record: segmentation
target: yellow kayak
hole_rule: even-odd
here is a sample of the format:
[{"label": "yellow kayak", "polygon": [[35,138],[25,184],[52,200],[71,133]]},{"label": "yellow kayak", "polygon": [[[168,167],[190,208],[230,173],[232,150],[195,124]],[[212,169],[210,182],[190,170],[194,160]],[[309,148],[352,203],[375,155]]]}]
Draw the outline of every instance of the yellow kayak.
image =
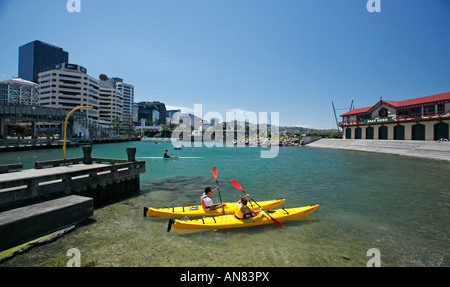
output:
[{"label": "yellow kayak", "polygon": [[[224,215],[222,208],[220,208],[215,210],[205,211],[200,204],[195,206],[180,207],[160,208],[144,208],[144,216],[148,215],[149,216],[213,216]],[[276,199],[278,200],[264,201],[258,202],[260,206],[267,210],[276,208],[286,201],[286,199]],[[230,214],[234,214],[236,205],[238,203],[224,203],[225,205],[224,210],[226,215]],[[249,202],[248,206],[254,210],[258,210],[260,208],[254,203],[250,204]]]},{"label": "yellow kayak", "polygon": [[[234,228],[247,227],[268,224],[273,224],[273,222],[267,214],[263,211],[255,217],[250,219],[240,220],[234,214],[230,215],[223,215],[198,219],[188,220],[169,220],[168,232],[172,226],[176,229],[217,229]],[[310,206],[286,209],[278,209],[274,211],[268,211],[271,216],[279,221],[284,221],[308,215],[314,212],[320,205],[313,205]]]}]

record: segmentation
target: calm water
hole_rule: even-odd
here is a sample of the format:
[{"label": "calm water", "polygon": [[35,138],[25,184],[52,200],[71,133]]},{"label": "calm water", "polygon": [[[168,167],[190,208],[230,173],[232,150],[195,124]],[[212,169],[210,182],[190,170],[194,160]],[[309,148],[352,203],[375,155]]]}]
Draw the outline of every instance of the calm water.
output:
[{"label": "calm water", "polygon": [[[185,148],[173,151],[171,143],[157,145],[149,143],[135,142],[120,144],[94,145],[92,155],[96,157],[126,158],[126,146],[137,146],[137,157],[161,157],[167,147],[174,154],[186,157],[204,157],[200,159],[146,159],[147,174],[141,175],[141,193],[136,196],[96,210],[92,218],[74,231],[50,244],[38,247],[3,264],[3,266],[65,266],[70,258],[65,255],[70,248],[78,248],[81,252],[81,265],[86,266],[365,266],[370,257],[365,256],[370,248],[380,249],[382,266],[450,266],[449,241],[450,166],[449,162],[367,153],[307,148],[281,148],[279,156],[274,159],[259,159],[261,148]],[[285,207],[296,207],[317,203],[321,205],[317,211],[309,216],[283,223],[285,228],[269,225],[244,229],[192,231],[174,230],[166,232],[168,218],[143,218],[142,213],[143,206],[163,207],[197,204],[205,186],[215,186],[215,181],[211,169],[217,165],[223,201],[237,201],[242,192],[232,187],[231,180],[236,179],[257,201],[286,197]],[[15,163],[19,157],[26,167],[32,167],[35,160],[62,159],[62,150],[0,153],[0,163]],[[81,157],[81,148],[70,148],[67,157]],[[219,202],[217,193],[213,198]]]}]

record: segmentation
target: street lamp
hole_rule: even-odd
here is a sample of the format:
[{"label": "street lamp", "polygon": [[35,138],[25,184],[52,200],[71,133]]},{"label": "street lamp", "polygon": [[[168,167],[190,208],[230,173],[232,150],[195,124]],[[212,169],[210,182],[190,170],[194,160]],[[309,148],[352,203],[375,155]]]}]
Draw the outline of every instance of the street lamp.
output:
[{"label": "street lamp", "polygon": [[83,109],[93,109],[93,106],[83,106],[75,108],[69,112],[65,119],[64,134],[64,142],[63,146],[64,156],[64,160],[66,160],[66,142],[67,126],[68,120],[71,114],[78,110]]}]

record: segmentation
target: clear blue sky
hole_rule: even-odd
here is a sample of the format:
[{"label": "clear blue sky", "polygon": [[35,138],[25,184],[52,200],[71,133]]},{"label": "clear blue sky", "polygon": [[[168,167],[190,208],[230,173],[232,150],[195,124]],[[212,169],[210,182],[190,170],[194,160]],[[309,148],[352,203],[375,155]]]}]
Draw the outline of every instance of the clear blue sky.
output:
[{"label": "clear blue sky", "polygon": [[70,53],[69,62],[87,67],[89,75],[97,78],[100,73],[123,78],[128,83],[135,85],[135,101],[160,101],[172,106],[179,106],[193,109],[194,104],[203,104],[203,113],[215,111],[225,116],[226,111],[236,109],[258,112],[280,112],[280,123],[315,128],[336,128],[330,100],[339,108],[349,107],[353,97],[357,108],[376,104],[381,97],[387,100],[402,100],[450,91],[450,0],[381,0],[381,13],[369,13],[366,8],[367,0],[131,0],[81,0],[82,13],[67,13],[65,0],[0,0],[0,81],[18,75],[18,47],[34,40],[41,40],[61,47]]}]

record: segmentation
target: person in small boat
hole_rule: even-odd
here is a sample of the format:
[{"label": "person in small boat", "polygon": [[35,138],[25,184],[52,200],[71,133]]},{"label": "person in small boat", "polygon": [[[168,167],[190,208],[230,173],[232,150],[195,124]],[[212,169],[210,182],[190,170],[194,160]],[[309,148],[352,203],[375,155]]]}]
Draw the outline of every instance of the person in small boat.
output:
[{"label": "person in small boat", "polygon": [[254,211],[249,207],[247,206],[249,194],[242,196],[239,202],[237,203],[235,211],[235,217],[241,220],[244,219],[249,219],[255,216],[260,212],[262,211],[262,208],[256,211]]},{"label": "person in small boat", "polygon": [[204,210],[215,210],[221,208],[225,206],[224,204],[214,204],[211,196],[219,189],[218,185],[216,188],[212,190],[211,187],[206,187],[204,192],[202,196],[201,197],[201,203]]}]

